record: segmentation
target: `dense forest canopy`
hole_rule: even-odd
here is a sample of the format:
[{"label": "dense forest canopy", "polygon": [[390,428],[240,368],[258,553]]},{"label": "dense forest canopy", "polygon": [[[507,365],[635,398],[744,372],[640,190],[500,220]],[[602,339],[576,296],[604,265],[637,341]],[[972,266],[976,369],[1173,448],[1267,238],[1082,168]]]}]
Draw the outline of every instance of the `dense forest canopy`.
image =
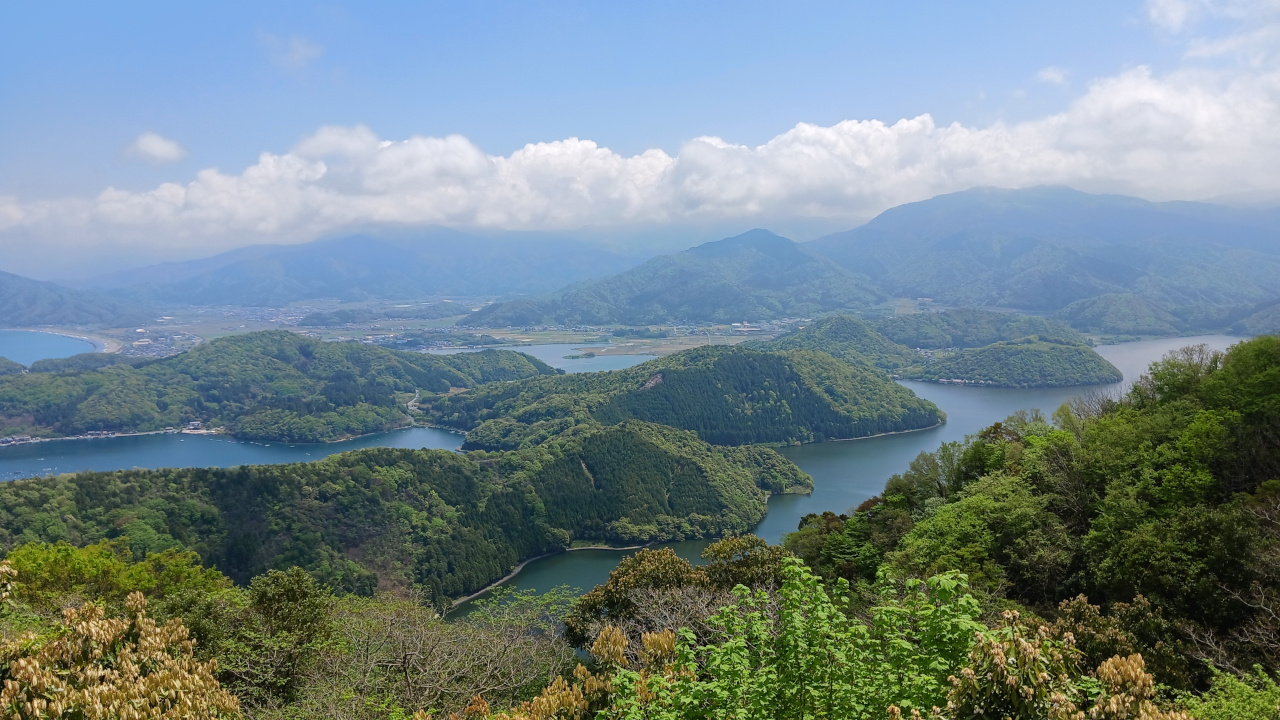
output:
[{"label": "dense forest canopy", "polygon": [[584,540],[623,543],[699,538],[747,532],[763,517],[768,494],[811,489],[811,479],[767,448],[723,448],[704,444],[691,433],[646,423],[629,422],[608,428],[598,428],[521,452],[457,454],[448,451],[371,449],[339,454],[313,463],[202,469],[133,470],[30,479],[0,484],[0,544],[66,541],[79,546],[120,537],[138,557],[177,548],[196,551],[204,563],[243,583],[268,570],[300,566],[324,584],[358,594],[420,586],[439,601],[470,593],[505,575],[517,562]]},{"label": "dense forest canopy", "polygon": [[1204,661],[1243,672],[1259,662],[1271,672],[1280,669],[1280,628],[1273,619],[1280,604],[1280,503],[1280,338],[1268,336],[1240,343],[1223,355],[1192,347],[1161,361],[1121,400],[1096,399],[1060,409],[1051,422],[1036,414],[1020,414],[962,443],[951,443],[916,459],[907,471],[890,479],[883,492],[848,515],[809,516],[785,544],[825,577],[870,584],[882,571],[915,575],[962,570],[982,592],[1050,615],[1091,610],[1064,604],[1081,594],[1112,612],[1097,621],[1097,652],[1123,648],[1142,652],[1161,682],[1186,688],[1204,679]]},{"label": "dense forest canopy", "polygon": [[0,426],[6,434],[21,432],[48,436],[73,435],[91,431],[125,432],[159,430],[193,421],[224,427],[240,438],[317,442],[389,429],[410,422],[405,403],[417,391],[433,392],[559,372],[532,356],[499,350],[444,356],[394,351],[357,343],[325,343],[284,331],[266,331],[218,339],[171,358],[133,364],[101,364],[93,354],[34,364],[32,372],[0,378]]},{"label": "dense forest canopy", "polygon": [[466,448],[505,449],[536,444],[581,424],[614,424],[631,418],[695,431],[705,441],[724,445],[801,442],[857,437],[932,426],[942,421],[941,411],[890,380],[882,371],[849,364],[820,351],[768,352],[737,347],[709,346],[687,350],[623,370],[534,378],[517,382],[482,386],[463,393],[425,398],[419,403],[432,422],[468,431]]}]

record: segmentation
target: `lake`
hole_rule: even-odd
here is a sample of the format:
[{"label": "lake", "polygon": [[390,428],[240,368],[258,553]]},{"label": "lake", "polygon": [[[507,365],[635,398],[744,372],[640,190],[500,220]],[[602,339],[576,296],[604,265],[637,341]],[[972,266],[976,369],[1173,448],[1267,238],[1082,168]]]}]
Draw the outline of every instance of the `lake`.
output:
[{"label": "lake", "polygon": [[0,330],[0,356],[27,366],[38,360],[70,357],[77,354],[93,352],[99,348],[89,340],[54,333],[19,330]]},{"label": "lake", "polygon": [[[591,357],[566,358],[566,356],[580,355],[586,352],[599,351],[613,346],[604,344],[579,343],[581,344],[547,344],[512,346],[501,346],[496,349],[512,350],[528,354],[552,366],[570,373],[590,372],[623,369],[656,358],[651,355],[598,355]],[[475,352],[485,348],[452,349],[430,350],[435,354],[451,354],[463,352]]]},{"label": "lake", "polygon": [[[1098,347],[1096,351],[1124,373],[1125,381],[1111,385],[1045,389],[984,388],[905,381],[900,383],[939,406],[948,415],[946,424],[926,430],[868,438],[783,448],[779,451],[814,478],[814,492],[808,495],[782,495],[770,499],[768,513],[754,532],[771,543],[779,543],[785,534],[794,531],[803,515],[830,510],[842,514],[881,491],[887,478],[904,470],[919,453],[934,450],[942,443],[962,439],[1022,409],[1040,409],[1047,415],[1071,398],[1086,392],[1120,393],[1167,352],[1192,344],[1203,343],[1216,350],[1223,350],[1241,338],[1217,335],[1182,338],[1170,338]],[[564,553],[533,561],[503,587],[542,592],[563,584],[584,591],[604,582],[619,560],[635,551],[587,550]],[[710,541],[687,541],[665,544],[687,559],[701,563],[699,555]],[[462,604],[456,612],[465,612],[469,604]]]},{"label": "lake", "polygon": [[458,450],[464,435],[435,428],[415,427],[364,436],[345,441],[320,444],[240,441],[225,436],[192,434],[156,434],[88,439],[60,440],[0,447],[0,481],[89,470],[105,471],[136,468],[189,467],[231,467],[248,464],[273,464],[312,461],[340,452],[370,447]]}]

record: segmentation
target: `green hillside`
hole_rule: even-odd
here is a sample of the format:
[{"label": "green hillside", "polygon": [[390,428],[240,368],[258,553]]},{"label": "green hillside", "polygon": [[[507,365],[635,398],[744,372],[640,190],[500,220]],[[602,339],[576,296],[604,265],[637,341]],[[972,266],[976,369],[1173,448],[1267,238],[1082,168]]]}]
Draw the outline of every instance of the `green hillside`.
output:
[{"label": "green hillside", "polygon": [[155,315],[142,304],[95,293],[78,291],[54,283],[33,280],[0,271],[0,327],[61,326],[91,326],[114,327],[138,325],[150,322]]},{"label": "green hillside", "polygon": [[850,363],[859,363],[884,369],[897,369],[920,361],[920,356],[911,349],[888,338],[869,323],[851,316],[838,316],[820,320],[768,341],[750,341],[743,346],[775,351],[802,350],[815,350],[825,352]]},{"label": "green hillside", "polygon": [[48,436],[75,435],[90,431],[150,431],[197,421],[225,427],[237,437],[308,442],[326,441],[398,427],[410,421],[405,404],[415,391],[446,392],[452,388],[558,372],[540,361],[519,353],[496,350],[445,356],[400,352],[354,343],[324,343],[284,331],[267,331],[224,338],[200,345],[185,353],[158,361],[94,368],[93,354],[48,364],[54,372],[32,372],[0,378],[0,428],[7,434],[22,432]]},{"label": "green hillside", "polygon": [[[849,363],[880,367],[902,377],[933,381],[950,380],[1009,387],[1053,387],[1113,383],[1122,379],[1121,373],[1086,344],[1087,340],[1070,328],[1051,320],[972,310],[954,310],[937,313],[924,313],[888,318],[873,325],[851,317],[838,316],[821,320],[769,341],[748,343],[749,347],[774,351],[801,349],[826,352]],[[921,354],[886,337],[890,333],[899,338],[916,341],[918,348],[962,348]],[[1019,337],[1016,332],[1043,328],[1052,333],[1047,337]],[[1008,336],[1016,338],[975,348],[965,345]]]},{"label": "green hillside", "polygon": [[996,343],[980,348],[965,349],[943,357],[937,358],[926,364],[903,369],[901,375],[907,378],[933,381],[961,379],[965,382],[1006,387],[1058,387],[1116,383],[1123,379],[1122,373],[1088,346],[1044,341],[1034,337]]},{"label": "green hillside", "polygon": [[1055,313],[1057,317],[1084,331],[1128,335],[1168,335],[1177,333],[1180,323],[1179,319],[1151,301],[1134,294],[1121,293],[1102,295],[1074,302]]},{"label": "green hillside", "polygon": [[[919,576],[945,571],[962,571],[992,603],[1007,607],[1011,601],[1058,621],[1056,632],[1075,631],[1090,668],[1115,654],[1143,653],[1157,681],[1182,689],[1204,683],[1211,675],[1206,659],[1220,667],[1280,669],[1280,643],[1273,615],[1280,579],[1275,559],[1279,550],[1280,446],[1273,428],[1280,427],[1280,337],[1267,336],[1237,344],[1224,354],[1185,349],[1156,364],[1126,397],[1106,404],[1063,407],[1049,420],[1024,412],[963,441],[924,453],[851,516],[808,516],[785,544],[824,575],[868,584],[883,573]],[[1212,656],[1205,657],[1202,640],[1217,637]]]},{"label": "green hillside", "polygon": [[9,358],[0,357],[0,376],[5,375],[19,374],[26,371],[27,368],[21,364],[8,359]]},{"label": "green hillside", "polygon": [[1073,344],[1087,344],[1087,339],[1068,325],[1058,320],[1048,318],[963,308],[958,308],[940,312],[923,312],[889,317],[875,323],[875,329],[892,341],[911,348],[975,348],[1002,341],[1009,341],[1034,335],[1044,340]]},{"label": "green hillside", "polygon": [[938,408],[891,381],[882,371],[843,362],[826,353],[813,351],[767,352],[737,347],[709,346],[688,350],[618,371],[533,378],[524,381],[479,387],[464,393],[423,399],[420,404],[433,422],[469,431],[465,448],[506,449],[535,444],[582,426],[640,420],[694,431],[706,442],[724,445],[756,443],[807,442],[857,437],[928,427],[943,421]]},{"label": "green hillside", "polygon": [[300,566],[333,588],[364,594],[416,585],[429,589],[435,601],[467,594],[505,575],[517,562],[581,540],[627,543],[695,538],[746,532],[763,517],[769,493],[811,489],[811,480],[781,456],[765,448],[734,449],[710,447],[689,433],[642,423],[627,423],[518,453],[461,455],[449,452],[376,448],[340,454],[312,463],[231,468],[86,473],[0,483],[0,543],[7,552],[18,542],[63,540],[79,545],[125,536],[136,557],[174,547],[195,550],[203,561],[242,583],[270,569]]},{"label": "green hillside", "polygon": [[755,230],[735,237],[706,244],[673,255],[658,257],[623,273],[571,287],[549,297],[493,304],[467,317],[460,323],[475,327],[526,326],[544,324],[589,324],[660,325],[669,321],[740,322],[787,316],[804,316],[832,310],[864,307],[884,299],[882,294],[861,277],[807,251],[801,245],[764,230]]}]

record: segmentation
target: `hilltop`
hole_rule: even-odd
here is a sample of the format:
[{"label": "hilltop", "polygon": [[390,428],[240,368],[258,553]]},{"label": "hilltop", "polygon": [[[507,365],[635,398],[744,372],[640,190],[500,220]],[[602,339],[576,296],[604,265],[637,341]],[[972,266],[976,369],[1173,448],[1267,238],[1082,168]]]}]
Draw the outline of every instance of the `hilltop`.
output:
[{"label": "hilltop", "polygon": [[324,343],[285,331],[265,331],[217,339],[161,361],[101,365],[93,354],[31,368],[37,372],[0,377],[0,427],[7,435],[20,432],[55,437],[95,431],[133,432],[158,430],[195,421],[225,428],[237,437],[302,442],[321,442],[388,429],[409,423],[406,402],[418,391],[435,392],[559,372],[536,359],[513,351],[495,350],[445,356],[396,351],[357,343]]},{"label": "hilltop", "polygon": [[621,274],[566,288],[551,296],[493,304],[463,319],[464,324],[477,327],[522,326],[544,324],[603,324],[648,325],[674,321],[737,322],[787,316],[800,316],[840,309],[864,307],[883,300],[883,296],[867,279],[809,251],[805,246],[764,230],[754,230],[737,236],[704,244],[677,254],[655,258]]},{"label": "hilltop", "polygon": [[464,393],[424,399],[420,404],[433,422],[468,431],[465,448],[506,449],[535,444],[585,426],[640,420],[695,431],[703,441],[724,445],[807,442],[858,437],[934,426],[944,418],[936,406],[893,382],[881,371],[843,362],[822,351],[768,352],[737,347],[709,346],[687,350],[622,370],[537,378],[476,388]]}]

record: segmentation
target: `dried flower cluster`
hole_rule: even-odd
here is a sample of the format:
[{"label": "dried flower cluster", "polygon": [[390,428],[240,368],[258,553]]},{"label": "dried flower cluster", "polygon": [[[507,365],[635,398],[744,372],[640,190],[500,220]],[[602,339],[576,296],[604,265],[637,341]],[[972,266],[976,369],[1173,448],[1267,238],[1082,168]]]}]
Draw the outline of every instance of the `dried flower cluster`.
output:
[{"label": "dried flower cluster", "polygon": [[[194,658],[194,642],[179,619],[160,625],[146,615],[146,601],[140,592],[128,596],[126,618],[107,618],[101,606],[92,605],[64,611],[62,624],[51,634],[42,637],[31,634],[0,640],[0,712],[16,720],[34,720],[38,718],[81,717],[90,720],[171,720],[199,718],[240,718],[238,699],[222,689],[215,677],[215,662],[203,663]],[[16,573],[7,561],[0,562],[0,601],[8,599]]]}]

